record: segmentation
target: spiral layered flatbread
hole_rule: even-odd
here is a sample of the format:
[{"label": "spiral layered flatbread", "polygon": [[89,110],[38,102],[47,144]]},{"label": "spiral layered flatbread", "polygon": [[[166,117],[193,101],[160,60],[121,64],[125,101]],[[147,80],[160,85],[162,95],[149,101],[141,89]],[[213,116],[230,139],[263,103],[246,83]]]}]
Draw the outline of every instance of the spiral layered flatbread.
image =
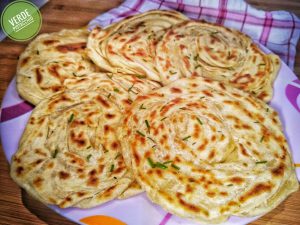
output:
[{"label": "spiral layered flatbread", "polygon": [[128,74],[134,74],[146,77],[153,80],[160,81],[154,61],[155,55],[155,48],[159,40],[164,33],[166,29],[175,24],[188,19],[183,15],[175,11],[170,11],[154,10],[127,18],[105,29],[95,28],[91,33],[88,40],[88,53],[91,59],[102,69],[112,72],[120,72]]},{"label": "spiral layered flatbread", "polygon": [[271,54],[264,54],[250,38],[241,32],[206,22],[187,21],[179,24],[176,24],[166,32],[157,46],[156,51],[156,63],[161,79],[162,83],[167,84],[181,77],[202,76],[228,83],[245,91],[252,93],[259,98],[265,101],[269,101],[272,97],[273,91],[272,85],[280,66],[280,61],[278,56]]},{"label": "spiral layered flatbread", "polygon": [[83,208],[92,207],[114,199],[124,192],[133,181],[132,174],[125,165],[121,151],[121,145],[116,132],[123,114],[137,95],[144,94],[158,86],[156,84],[131,76],[115,76],[111,74],[102,74],[98,73],[85,77],[66,80],[66,85],[68,89],[40,102],[33,111],[19,144],[19,148],[12,160],[11,169],[11,175],[14,180],[29,193],[44,203],[57,205],[63,208],[73,206]]},{"label": "spiral layered flatbread", "polygon": [[126,113],[120,135],[121,139],[127,139],[122,144],[124,157],[127,165],[133,168],[135,177],[152,201],[160,205],[166,210],[179,216],[207,223],[217,223],[226,221],[230,215],[243,216],[253,216],[267,213],[278,205],[290,194],[298,189],[298,183],[287,143],[276,111],[262,101],[245,92],[219,82],[200,77],[180,79],[158,90],[137,98],[130,110]]},{"label": "spiral layered flatbread", "polygon": [[26,100],[35,105],[43,99],[59,91],[63,91],[65,89],[64,84],[65,79],[83,76],[98,70],[96,66],[88,57],[85,50],[88,36],[88,31],[85,29],[80,29],[76,30],[63,30],[59,32],[39,35],[34,41],[32,41],[21,55],[17,67],[17,88],[20,95]]}]

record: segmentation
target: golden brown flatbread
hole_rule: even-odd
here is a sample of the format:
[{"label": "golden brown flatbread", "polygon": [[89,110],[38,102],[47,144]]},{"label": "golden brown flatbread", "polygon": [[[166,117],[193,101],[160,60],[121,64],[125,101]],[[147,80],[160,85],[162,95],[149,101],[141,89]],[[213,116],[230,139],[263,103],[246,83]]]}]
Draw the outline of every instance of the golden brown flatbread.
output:
[{"label": "golden brown flatbread", "polygon": [[157,84],[131,76],[115,76],[111,74],[96,73],[85,77],[66,80],[65,84],[68,89],[40,102],[33,111],[20,142],[18,152],[13,156],[11,167],[11,176],[19,185],[36,198],[46,204],[54,204],[63,208],[73,206],[83,208],[92,207],[116,198],[124,192],[133,181],[132,173],[125,165],[121,151],[121,146],[116,131],[120,125],[120,121],[123,115],[137,95],[144,94],[157,87]]},{"label": "golden brown flatbread", "polygon": [[118,23],[116,23],[105,29],[97,28],[93,29],[88,39],[88,55],[99,67],[107,71],[114,72],[118,72],[137,75],[142,77],[146,77],[152,80],[160,81],[154,61],[155,55],[155,48],[159,40],[164,33],[166,29],[175,24],[188,19],[183,14],[173,11],[154,10],[127,18]]},{"label": "golden brown flatbread", "polygon": [[273,93],[273,83],[280,67],[280,61],[279,57],[273,54],[266,54],[246,35],[238,31],[213,24],[204,22],[188,21],[176,24],[164,34],[156,49],[156,64],[163,84],[167,84],[182,77],[203,76],[230,84],[238,88],[251,93],[257,97],[265,101],[271,100]]},{"label": "golden brown flatbread", "polygon": [[97,67],[88,57],[86,53],[86,44],[89,32],[85,29],[79,29],[75,30],[63,30],[58,32],[40,35],[28,45],[24,52],[20,56],[17,68],[17,89],[20,95],[26,100],[35,105],[43,99],[59,91],[63,91],[65,89],[64,84],[65,79],[74,78],[87,75],[90,73],[98,71]]},{"label": "golden brown flatbread", "polygon": [[288,145],[284,136],[279,118],[275,110],[262,101],[247,93],[220,82],[200,77],[180,79],[162,88],[143,96],[139,96],[124,117],[120,137],[122,139],[123,155],[127,165],[132,167],[135,177],[152,201],[158,204],[168,211],[182,217],[208,223],[217,223],[226,221],[230,215],[241,216],[254,216],[266,213],[280,204],[288,195],[297,190],[299,185],[295,173]]}]

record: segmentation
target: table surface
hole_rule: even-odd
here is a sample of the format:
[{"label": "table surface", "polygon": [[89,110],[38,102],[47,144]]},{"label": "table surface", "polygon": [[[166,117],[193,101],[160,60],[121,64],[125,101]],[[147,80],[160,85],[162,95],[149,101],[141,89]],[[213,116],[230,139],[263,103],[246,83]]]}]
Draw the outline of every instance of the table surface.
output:
[{"label": "table surface", "polygon": [[[4,224],[15,225],[19,224],[26,225],[46,224],[53,225],[69,225],[75,224],[58,215],[40,203],[34,200],[18,187],[12,180],[9,175],[9,165],[5,158],[1,146],[0,147],[0,225]],[[58,31],[64,28],[79,28],[84,26],[93,18],[97,15],[119,5],[123,1],[119,0],[66,0],[62,1],[58,0],[50,0],[41,10],[43,18],[43,24],[40,33]],[[23,51],[27,44],[26,42],[17,42],[6,39],[0,43],[0,101],[1,101],[9,83],[15,74],[17,59],[20,53]],[[268,224],[291,224],[295,225],[300,223],[300,190],[291,196],[275,209],[258,220],[251,224],[255,225]],[[274,0],[270,1],[260,0],[246,0],[251,4],[257,8],[268,10],[287,10],[294,13],[300,18],[300,0]],[[300,43],[298,43],[295,70],[295,74],[300,78]]]}]

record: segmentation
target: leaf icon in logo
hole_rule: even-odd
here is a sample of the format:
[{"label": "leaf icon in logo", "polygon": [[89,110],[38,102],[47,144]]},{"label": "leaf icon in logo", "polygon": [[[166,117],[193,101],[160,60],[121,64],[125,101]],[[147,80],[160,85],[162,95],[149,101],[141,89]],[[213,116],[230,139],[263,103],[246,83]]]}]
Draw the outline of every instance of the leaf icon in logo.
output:
[{"label": "leaf icon in logo", "polygon": [[300,94],[300,87],[295,85],[297,84],[300,85],[300,80],[295,80],[293,81],[295,84],[291,83],[293,84],[288,84],[286,88],[286,96],[290,102],[299,113],[300,113],[300,107],[297,103],[297,99]]}]

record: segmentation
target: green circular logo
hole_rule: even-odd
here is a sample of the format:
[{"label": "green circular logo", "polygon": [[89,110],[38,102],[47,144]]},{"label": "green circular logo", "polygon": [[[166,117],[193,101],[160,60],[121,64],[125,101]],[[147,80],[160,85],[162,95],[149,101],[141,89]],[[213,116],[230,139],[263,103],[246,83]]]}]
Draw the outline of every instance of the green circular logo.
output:
[{"label": "green circular logo", "polygon": [[1,15],[1,25],[3,30],[7,36],[16,41],[25,41],[30,39],[37,35],[41,27],[42,21],[41,13],[37,7],[32,3],[28,1],[23,0],[19,0],[11,3],[6,6]]}]

